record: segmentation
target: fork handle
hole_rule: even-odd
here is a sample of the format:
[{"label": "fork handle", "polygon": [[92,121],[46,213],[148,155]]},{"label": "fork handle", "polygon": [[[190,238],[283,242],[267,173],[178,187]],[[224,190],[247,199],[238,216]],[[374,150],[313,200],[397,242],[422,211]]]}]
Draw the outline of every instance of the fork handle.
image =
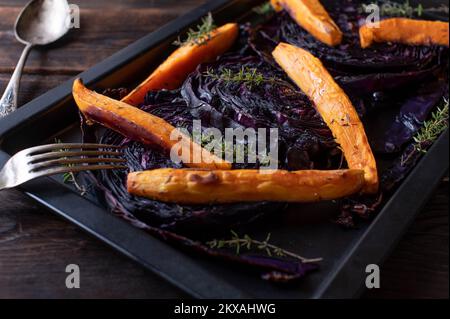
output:
[{"label": "fork handle", "polygon": [[17,101],[19,86],[23,68],[28,55],[32,47],[32,44],[27,44],[24,49],[22,53],[18,63],[10,80],[0,101],[0,118],[1,118],[16,110],[17,108]]}]

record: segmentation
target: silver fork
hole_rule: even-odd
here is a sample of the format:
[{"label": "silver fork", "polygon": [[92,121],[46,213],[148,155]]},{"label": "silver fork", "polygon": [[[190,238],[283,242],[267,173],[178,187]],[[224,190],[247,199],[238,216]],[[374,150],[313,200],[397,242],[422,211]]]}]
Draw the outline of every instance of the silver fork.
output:
[{"label": "silver fork", "polygon": [[0,172],[0,191],[4,189],[16,187],[30,180],[41,177],[72,172],[111,169],[125,169],[127,166],[121,165],[127,161],[122,158],[121,147],[101,144],[65,144],[59,143],[34,147],[23,150],[19,152],[9,159]]}]

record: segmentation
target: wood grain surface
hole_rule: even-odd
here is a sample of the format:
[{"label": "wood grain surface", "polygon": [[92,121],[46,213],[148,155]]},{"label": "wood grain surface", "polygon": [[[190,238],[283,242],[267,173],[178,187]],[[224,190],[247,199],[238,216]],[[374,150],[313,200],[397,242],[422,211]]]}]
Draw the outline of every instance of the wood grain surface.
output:
[{"label": "wood grain surface", "polygon": [[[176,288],[55,215],[40,207],[18,190],[0,192],[0,298],[174,298],[186,296]],[[81,12],[81,28],[70,33],[64,40],[50,48],[33,50],[27,62],[21,84],[19,103],[23,104],[79,73],[176,17],[205,2],[201,0],[75,0],[70,2],[79,5]],[[381,289],[366,292],[363,298],[448,298],[449,287],[448,268],[449,235],[448,212],[448,179],[442,184],[381,269]],[[16,17],[27,0],[0,0],[0,91],[3,91],[24,46],[15,40],[12,28]],[[79,265],[82,270],[82,289],[69,289],[65,288],[65,266],[72,263]]]}]

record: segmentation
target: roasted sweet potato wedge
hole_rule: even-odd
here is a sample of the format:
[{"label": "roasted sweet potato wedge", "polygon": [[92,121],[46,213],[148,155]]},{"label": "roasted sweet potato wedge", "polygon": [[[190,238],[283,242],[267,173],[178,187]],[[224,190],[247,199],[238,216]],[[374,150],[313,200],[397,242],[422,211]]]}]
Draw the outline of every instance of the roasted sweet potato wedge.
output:
[{"label": "roasted sweet potato wedge", "polygon": [[280,43],[274,51],[273,55],[278,64],[284,69],[289,76],[311,100],[326,123],[330,128],[341,147],[348,164],[351,169],[364,169],[366,184],[364,188],[364,192],[369,193],[373,193],[377,192],[379,183],[375,158],[372,152],[362,124],[356,111],[347,95],[338,85],[322,64],[321,61],[308,52],[300,48],[284,43]]},{"label": "roasted sweet potato wedge", "polygon": [[215,170],[211,171],[183,169],[157,169],[155,170],[129,173],[127,181],[127,189],[132,194],[161,201],[185,204],[202,204],[268,201],[283,202],[314,202],[322,200],[330,200],[344,197],[359,192],[364,184],[364,172],[360,170],[348,170],[322,171],[308,170],[291,172],[282,170],[277,170],[262,173],[258,170]]},{"label": "roasted sweet potato wedge", "polygon": [[379,22],[379,26],[364,25],[360,27],[359,31],[361,47],[366,48],[377,42],[387,42],[400,43],[414,45],[436,45],[449,46],[449,22],[419,20],[403,18],[390,18]]},{"label": "roasted sweet potato wedge", "polygon": [[199,64],[213,60],[227,51],[234,43],[238,37],[239,28],[236,23],[228,23],[214,30],[208,35],[208,39],[198,44],[194,43],[187,44],[174,51],[153,73],[131,92],[121,100],[130,105],[136,106],[143,102],[146,94],[150,90],[173,89],[179,88],[189,74],[193,72]]},{"label": "roasted sweet potato wedge", "polygon": [[318,40],[330,46],[335,46],[341,43],[343,34],[326,10],[318,0],[275,0],[271,2],[275,10],[279,10],[281,8],[285,9],[294,20]]},{"label": "roasted sweet potato wedge", "polygon": [[[195,168],[216,169],[231,169],[231,164],[217,157],[201,147],[186,136],[179,141],[170,139],[171,133],[177,129],[164,120],[120,101],[115,100],[92,91],[86,88],[79,79],[74,81],[73,90],[73,96],[77,104],[79,109],[84,115],[88,121],[98,123],[111,129],[133,140],[139,141],[150,146],[156,146],[169,153],[173,146],[177,143],[181,142],[181,151],[180,157],[186,166]],[[197,163],[193,163],[193,153],[201,154],[201,162]]]}]

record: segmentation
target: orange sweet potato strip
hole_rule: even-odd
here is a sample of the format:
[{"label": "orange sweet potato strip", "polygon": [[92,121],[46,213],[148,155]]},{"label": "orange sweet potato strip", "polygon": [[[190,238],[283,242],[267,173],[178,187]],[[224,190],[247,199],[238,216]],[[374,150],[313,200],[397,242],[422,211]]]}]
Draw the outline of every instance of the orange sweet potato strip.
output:
[{"label": "orange sweet potato strip", "polygon": [[[136,140],[151,146],[157,146],[161,149],[169,153],[171,149],[178,141],[170,139],[171,133],[177,129],[164,120],[120,101],[115,100],[92,91],[86,88],[78,78],[73,85],[73,96],[79,109],[84,115],[88,121],[98,123],[111,129],[133,140]],[[217,157],[201,147],[186,136],[182,139],[181,148],[182,152],[181,159],[187,167],[210,169],[231,169],[231,164]],[[193,152],[199,152],[202,156],[202,162],[198,163],[193,163]]]},{"label": "orange sweet potato strip", "polygon": [[211,61],[231,48],[238,36],[239,28],[236,23],[228,23],[212,31],[205,42],[200,44],[193,43],[184,45],[176,50],[146,79],[142,83],[121,100],[130,105],[136,106],[143,102],[146,94],[150,90],[173,89],[179,88],[189,74],[195,70],[199,64]]},{"label": "orange sweet potato strip", "polygon": [[376,162],[367,139],[364,128],[351,102],[345,93],[337,84],[322,64],[321,61],[305,50],[281,42],[274,51],[273,55],[278,64],[283,68],[290,77],[311,100],[322,117],[333,133],[337,141],[341,147],[348,164],[351,169],[361,169],[365,171],[365,176],[366,184],[363,190],[366,193],[376,193],[378,189],[378,176]]},{"label": "orange sweet potato strip", "polygon": [[449,22],[418,20],[403,18],[392,18],[380,21],[379,26],[364,25],[360,27],[359,31],[361,47],[366,48],[377,42],[390,42],[414,45],[436,45],[449,46]]},{"label": "orange sweet potato strip", "polygon": [[283,202],[314,202],[322,200],[329,200],[341,198],[359,192],[364,184],[364,172],[360,170],[349,170],[323,171],[307,170],[291,172],[280,170],[262,173],[258,170],[215,170],[211,171],[182,169],[172,169],[168,168],[129,173],[127,181],[127,188],[129,193],[139,196],[161,201],[185,204],[203,204],[268,201]]},{"label": "orange sweet potato strip", "polygon": [[319,0],[273,0],[271,3],[275,10],[277,11],[281,8],[285,9],[296,22],[318,40],[330,46],[335,46],[341,43],[343,34],[339,28],[329,15],[325,8],[321,4]]}]

